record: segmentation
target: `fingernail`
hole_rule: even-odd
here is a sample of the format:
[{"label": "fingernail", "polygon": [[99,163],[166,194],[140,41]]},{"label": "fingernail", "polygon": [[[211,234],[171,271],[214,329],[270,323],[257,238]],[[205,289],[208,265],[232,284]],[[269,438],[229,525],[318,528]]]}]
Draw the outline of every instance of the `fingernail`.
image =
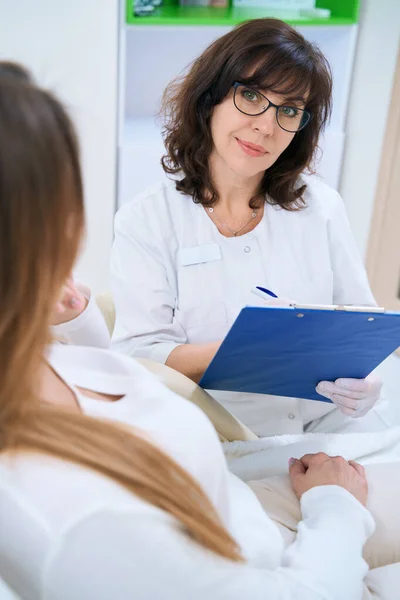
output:
[{"label": "fingernail", "polygon": [[292,457],[288,460],[289,467],[293,465],[296,461],[296,459]]},{"label": "fingernail", "polygon": [[77,308],[80,303],[79,304],[79,300],[73,297],[69,299],[69,304],[71,308]]}]

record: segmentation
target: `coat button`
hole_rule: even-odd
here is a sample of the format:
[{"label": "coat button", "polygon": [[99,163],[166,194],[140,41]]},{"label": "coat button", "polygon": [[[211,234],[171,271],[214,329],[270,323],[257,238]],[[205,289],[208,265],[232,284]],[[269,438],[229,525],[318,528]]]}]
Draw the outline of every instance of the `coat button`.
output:
[{"label": "coat button", "polygon": [[295,419],[295,415],[293,413],[289,413],[288,416],[288,418],[292,420]]},{"label": "coat button", "polygon": [[244,248],[244,252],[249,253],[251,250],[252,249],[248,246],[245,246]]}]

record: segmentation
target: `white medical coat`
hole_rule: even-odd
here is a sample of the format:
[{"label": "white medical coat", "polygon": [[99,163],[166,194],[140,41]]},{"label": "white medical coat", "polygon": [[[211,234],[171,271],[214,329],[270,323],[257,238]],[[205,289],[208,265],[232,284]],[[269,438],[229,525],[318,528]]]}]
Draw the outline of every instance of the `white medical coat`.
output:
[{"label": "white medical coat", "polygon": [[[243,306],[263,304],[263,300],[250,293],[255,285],[267,287],[279,296],[289,298],[299,303],[374,305],[375,301],[347,219],[344,206],[339,194],[314,176],[304,176],[306,208],[298,211],[288,211],[266,203],[263,218],[253,231],[241,236],[228,238],[221,234],[202,206],[194,203],[189,196],[177,192],[173,183],[162,183],[149,189],[121,208],[116,217],[115,238],[111,261],[112,285],[117,317],[113,340],[114,348],[130,355],[165,362],[171,351],[180,344],[210,342],[223,339]],[[303,429],[337,431],[344,429],[371,430],[382,427],[382,420],[373,412],[363,419],[351,419],[341,414],[332,404],[297,399],[228,392],[212,392],[212,395],[256,433],[262,435],[303,432]],[[327,427],[317,428],[322,417]]]}]

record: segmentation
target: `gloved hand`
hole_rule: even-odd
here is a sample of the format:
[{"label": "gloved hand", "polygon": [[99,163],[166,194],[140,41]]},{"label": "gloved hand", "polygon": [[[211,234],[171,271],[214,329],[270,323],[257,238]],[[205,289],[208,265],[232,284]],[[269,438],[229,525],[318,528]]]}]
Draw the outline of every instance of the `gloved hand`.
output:
[{"label": "gloved hand", "polygon": [[382,381],[374,375],[370,375],[363,379],[356,379],[346,378],[338,379],[334,382],[322,381],[316,386],[316,391],[323,396],[330,399],[339,409],[344,414],[355,418],[364,417],[375,404],[379,400],[382,386]]}]

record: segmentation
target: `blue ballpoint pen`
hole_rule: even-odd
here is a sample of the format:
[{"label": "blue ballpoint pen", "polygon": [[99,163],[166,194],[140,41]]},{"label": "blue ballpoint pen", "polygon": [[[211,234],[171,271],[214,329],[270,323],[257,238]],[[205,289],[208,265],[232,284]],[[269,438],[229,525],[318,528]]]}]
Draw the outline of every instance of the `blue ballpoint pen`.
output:
[{"label": "blue ballpoint pen", "polygon": [[253,293],[266,300],[265,296],[268,296],[274,298],[278,298],[278,297],[275,293],[268,289],[260,286],[257,286],[252,289],[252,293]]}]

